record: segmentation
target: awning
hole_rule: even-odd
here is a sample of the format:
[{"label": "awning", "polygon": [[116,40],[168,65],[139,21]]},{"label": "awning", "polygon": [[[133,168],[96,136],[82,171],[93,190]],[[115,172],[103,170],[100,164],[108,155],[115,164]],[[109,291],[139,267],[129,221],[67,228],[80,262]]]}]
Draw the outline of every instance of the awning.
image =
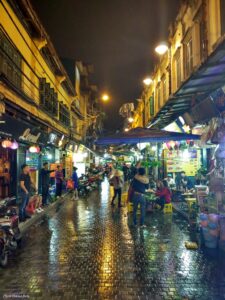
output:
[{"label": "awning", "polygon": [[225,85],[225,39],[220,44],[203,64],[184,82],[176,93],[171,96],[167,102],[158,113],[150,122],[149,127],[159,128],[163,128],[188,111],[195,105],[200,103],[201,101],[205,99],[212,93],[218,89]]},{"label": "awning", "polygon": [[101,145],[128,144],[146,143],[151,142],[164,142],[174,140],[174,141],[189,140],[196,140],[200,139],[200,136],[196,135],[181,133],[164,131],[164,130],[153,129],[141,128],[136,128],[134,129],[133,129],[128,132],[120,133],[106,137],[99,138],[96,142],[97,145]]}]

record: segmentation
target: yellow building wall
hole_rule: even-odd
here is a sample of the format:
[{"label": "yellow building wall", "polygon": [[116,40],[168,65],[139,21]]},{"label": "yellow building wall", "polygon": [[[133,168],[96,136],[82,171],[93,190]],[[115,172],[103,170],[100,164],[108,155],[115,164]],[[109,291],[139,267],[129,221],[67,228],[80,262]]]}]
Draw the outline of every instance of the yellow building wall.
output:
[{"label": "yellow building wall", "polygon": [[[198,1],[193,1],[191,6],[186,3],[182,5],[179,12],[173,29],[172,30],[173,34],[170,36],[169,41],[170,45],[169,50],[163,57],[159,58],[159,63],[155,68],[152,76],[153,82],[147,89],[144,100],[145,106],[145,116],[147,116],[147,120],[145,124],[146,127],[151,120],[169,100],[170,94],[176,93],[179,88],[177,84],[176,64],[175,63],[177,53],[180,51],[181,65],[181,84],[192,74],[186,74],[184,59],[184,42],[185,36],[189,30],[192,36],[193,66],[193,72],[201,65],[202,61],[200,50],[200,20],[198,20],[198,15],[201,10],[203,14],[202,18],[206,22],[207,30],[208,56],[214,51],[215,47],[221,40],[221,35],[220,0],[196,0]],[[163,95],[162,88],[162,84],[161,80],[163,74],[166,74],[167,82],[167,94],[166,99],[163,99],[163,103],[158,103],[158,86],[160,86],[160,90],[161,100]],[[147,104],[151,95],[154,95],[154,116],[150,116],[149,107]],[[165,71],[168,67],[171,68],[171,91],[169,91],[169,73]]]},{"label": "yellow building wall", "polygon": [[[39,78],[46,78],[46,82],[50,83],[50,87],[54,89],[58,94],[58,100],[63,102],[69,108],[73,99],[62,86],[57,77],[50,68],[37,47],[34,40],[31,38],[7,2],[6,0],[2,0],[0,3],[0,25],[3,29],[8,37],[21,54],[23,58],[22,66],[22,70],[28,78],[27,80],[23,75],[23,82],[22,87],[24,91],[29,97],[33,99],[36,104],[40,103],[39,102],[39,93],[38,89],[39,86]],[[53,125],[54,121],[43,113],[39,112],[34,108],[32,106],[27,104],[19,97],[15,99],[15,95],[9,99],[14,99],[19,106],[31,112],[37,116],[38,115],[47,120]],[[64,131],[63,127],[59,124],[56,124],[57,128],[59,128]],[[1,86],[0,88],[3,93],[5,93],[5,87]],[[34,88],[33,83],[37,88]]]}]

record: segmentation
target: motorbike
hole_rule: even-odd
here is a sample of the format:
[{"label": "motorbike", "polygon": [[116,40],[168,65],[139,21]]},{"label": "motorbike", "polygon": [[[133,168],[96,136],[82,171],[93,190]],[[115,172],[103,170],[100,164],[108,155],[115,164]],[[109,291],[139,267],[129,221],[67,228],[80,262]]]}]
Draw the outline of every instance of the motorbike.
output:
[{"label": "motorbike", "polygon": [[11,251],[15,251],[20,244],[21,242],[21,235],[19,227],[19,219],[16,207],[10,205],[14,204],[15,199],[10,198],[0,202],[0,265],[3,267],[7,266],[8,260],[8,256]]},{"label": "motorbike", "polygon": [[82,175],[79,179],[79,183],[78,192],[81,197],[84,196],[84,197],[86,196],[92,191],[98,188],[100,185],[103,179],[103,173],[99,173],[95,174],[87,173],[89,174],[82,174]]},{"label": "motorbike", "polygon": [[84,196],[84,197],[88,195],[92,189],[90,185],[88,180],[80,180],[79,183],[78,192],[81,197]]}]

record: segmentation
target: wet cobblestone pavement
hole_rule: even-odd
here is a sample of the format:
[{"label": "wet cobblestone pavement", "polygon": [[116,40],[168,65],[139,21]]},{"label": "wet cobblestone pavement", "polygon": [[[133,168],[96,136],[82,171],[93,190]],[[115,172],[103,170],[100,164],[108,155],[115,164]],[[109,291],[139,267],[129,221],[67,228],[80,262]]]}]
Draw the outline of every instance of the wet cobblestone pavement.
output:
[{"label": "wet cobblestone pavement", "polygon": [[0,269],[0,296],[4,299],[13,299],[14,296],[18,296],[22,299],[70,299],[201,299],[225,299],[225,257],[218,253],[213,251],[206,252],[202,250],[193,251],[185,249],[184,242],[190,239],[187,223],[174,214],[173,216],[155,213],[147,218],[147,229],[134,229],[129,225],[130,221],[126,214],[126,209],[111,208],[109,197],[109,185],[104,181],[102,193],[95,192],[86,200],[73,201],[69,199],[62,205],[58,212],[48,216],[46,220],[36,226],[32,227],[25,239],[21,250],[11,259],[7,270]]}]

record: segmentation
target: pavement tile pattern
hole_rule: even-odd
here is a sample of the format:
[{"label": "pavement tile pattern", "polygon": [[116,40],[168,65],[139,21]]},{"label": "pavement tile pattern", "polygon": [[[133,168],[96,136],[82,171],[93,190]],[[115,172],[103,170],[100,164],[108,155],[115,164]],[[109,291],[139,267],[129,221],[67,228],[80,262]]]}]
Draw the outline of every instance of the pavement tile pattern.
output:
[{"label": "pavement tile pattern", "polygon": [[204,300],[213,299],[225,299],[225,255],[215,250],[186,250],[184,242],[191,239],[186,221],[181,219],[177,214],[165,215],[160,212],[156,212],[147,216],[147,229],[134,228],[130,226],[131,222],[125,208],[119,209],[110,207],[110,186],[104,181],[100,192],[93,192],[89,198],[76,201],[69,199],[60,207],[57,213],[52,212],[40,223],[31,228],[24,239],[21,249],[17,251],[15,256],[10,257],[9,266],[5,269],[0,269],[0,299],[99,299],[141,299],[166,299],[200,299]]}]

